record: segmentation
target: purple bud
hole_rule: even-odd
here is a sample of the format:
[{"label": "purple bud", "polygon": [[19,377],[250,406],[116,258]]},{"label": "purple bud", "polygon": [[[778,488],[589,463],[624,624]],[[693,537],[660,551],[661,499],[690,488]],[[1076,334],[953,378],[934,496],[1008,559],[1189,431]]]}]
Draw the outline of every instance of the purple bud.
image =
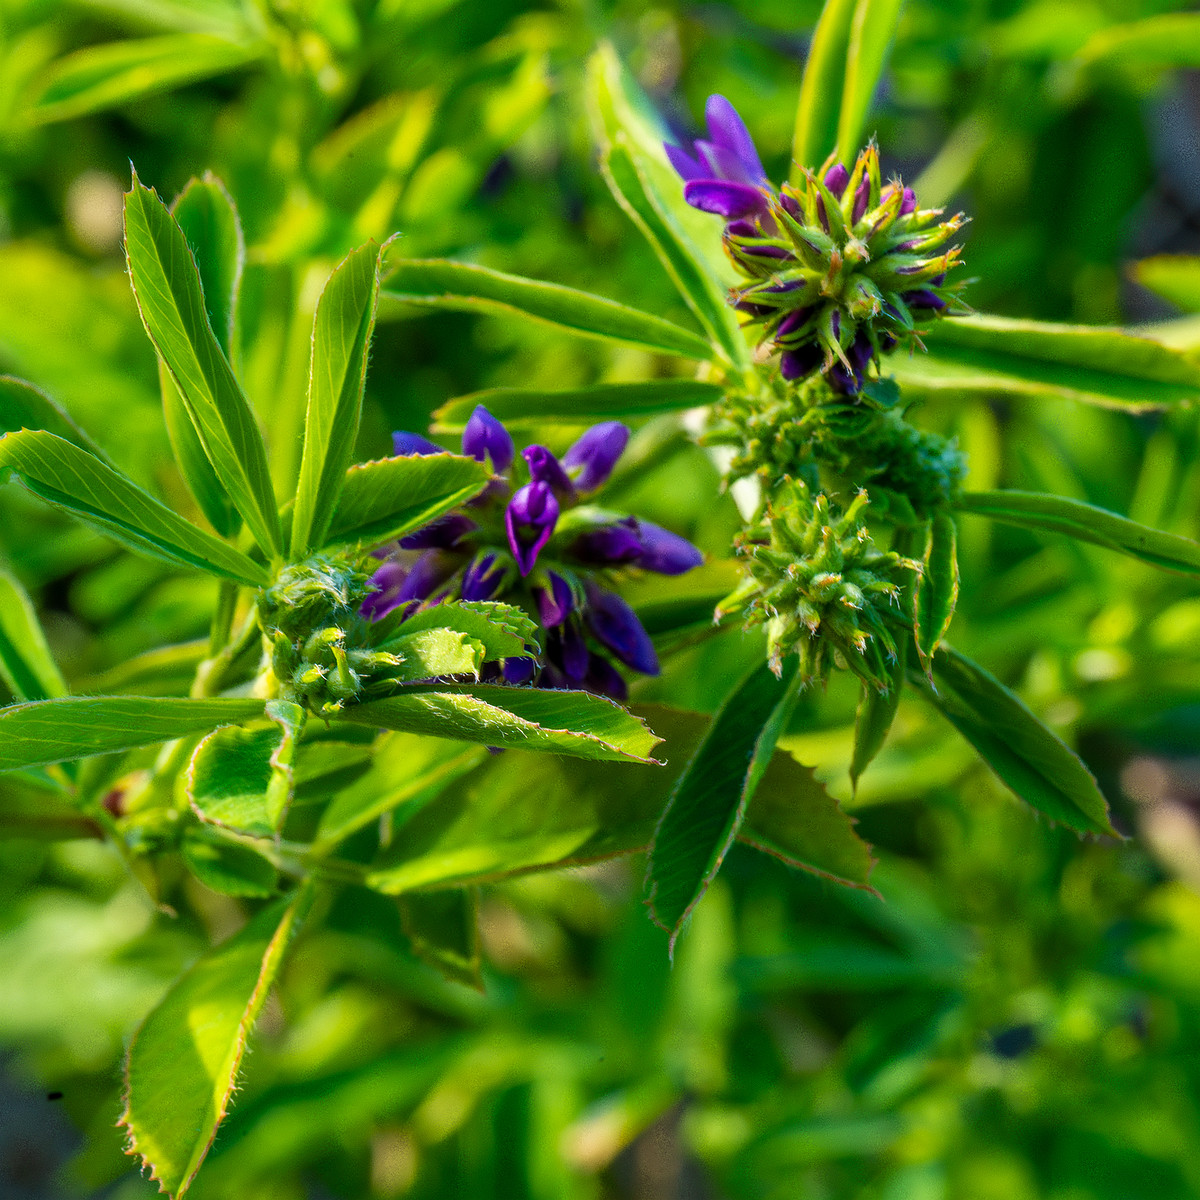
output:
[{"label": "purple bud", "polygon": [[622,663],[643,674],[656,675],[660,672],[658,659],[651,640],[633,610],[624,599],[612,592],[594,586],[589,588],[587,618],[591,631]]},{"label": "purple bud", "polygon": [[559,504],[549,484],[543,481],[534,481],[518,489],[506,507],[505,520],[509,544],[522,576],[527,576],[535,565],[537,557],[552,535],[559,515]]},{"label": "purple bud", "polygon": [[708,169],[701,162],[698,157],[694,157],[681,147],[668,143],[664,143],[664,149],[670,163],[685,182],[706,177]]},{"label": "purple bud", "polygon": [[726,226],[724,232],[726,236],[733,237],[751,238],[759,236],[758,228],[750,221],[743,219],[739,219],[729,222]]},{"label": "purple bud", "polygon": [[523,455],[528,465],[532,482],[546,483],[557,495],[570,496],[574,494],[575,488],[559,461],[546,447],[536,444],[524,449]]},{"label": "purple bud", "polygon": [[853,224],[861,220],[867,209],[870,193],[870,180],[865,174],[856,189],[851,220]]},{"label": "purple bud", "polygon": [[840,340],[841,334],[841,323],[840,312],[834,311],[831,316],[830,326],[834,338]]},{"label": "purple bud", "polygon": [[533,677],[536,667],[534,660],[528,657],[508,658],[504,660],[502,668],[502,675],[505,681],[511,684],[524,684],[529,682]]},{"label": "purple bud", "polygon": [[631,517],[619,523],[588,530],[578,537],[572,547],[573,554],[583,562],[593,565],[612,565],[632,562],[638,559],[644,548],[638,532],[638,523]]},{"label": "purple bud", "polygon": [[799,219],[801,214],[801,208],[797,199],[789,193],[785,192],[780,196],[780,202],[783,208],[789,215],[795,219]]},{"label": "purple bud", "polygon": [[825,356],[817,343],[810,342],[800,347],[786,351],[781,355],[780,364],[781,373],[784,379],[789,381],[802,378],[810,374],[820,366]]},{"label": "purple bud", "polygon": [[397,431],[392,434],[394,456],[405,456],[447,453],[444,448],[437,445],[421,435],[407,431]]},{"label": "purple bud", "polygon": [[565,676],[575,684],[582,680],[587,672],[589,664],[589,651],[582,632],[575,622],[569,622],[546,633],[546,657],[549,662],[560,668]]},{"label": "purple bud", "polygon": [[612,665],[600,655],[593,653],[590,655],[588,671],[582,682],[584,689],[597,694],[606,696],[618,702],[624,702],[628,695],[628,689],[624,680]]},{"label": "purple bud", "polygon": [[946,301],[928,289],[917,289],[902,293],[901,297],[910,308],[940,310],[946,308]]},{"label": "purple bud", "polygon": [[851,396],[857,395],[861,388],[861,378],[847,369],[839,360],[832,366],[827,374],[828,381],[834,390],[844,395]]},{"label": "purple bud", "polygon": [[448,549],[452,547],[466,534],[478,528],[476,524],[464,515],[451,513],[436,520],[401,539],[398,544],[402,550],[439,548]]},{"label": "purple bud", "polygon": [[786,315],[780,323],[776,331],[776,341],[783,341],[793,333],[799,329],[808,321],[812,314],[812,309],[807,307],[794,310]]},{"label": "purple bud", "polygon": [[384,564],[372,575],[372,581],[379,590],[368,596],[361,608],[362,614],[372,620],[378,620],[406,602],[425,600],[453,574],[456,566],[453,558],[437,550],[428,550],[407,567],[393,560]]},{"label": "purple bud", "polygon": [[829,168],[824,177],[824,185],[837,199],[841,199],[849,182],[850,174],[846,167],[840,162]]},{"label": "purple bud", "polygon": [[648,570],[667,575],[680,575],[703,563],[703,554],[686,539],[670,531],[649,522],[638,521],[638,530],[642,551],[636,564]]},{"label": "purple bud", "polygon": [[554,572],[547,572],[548,589],[542,588],[534,589],[542,625],[549,628],[562,624],[573,610],[575,606],[574,595],[567,581]]},{"label": "purple bud", "polygon": [[860,333],[847,352],[847,356],[858,374],[861,375],[873,358],[874,350],[868,336],[864,333]]},{"label": "purple bud", "polygon": [[594,491],[607,481],[630,438],[630,428],[619,422],[611,421],[592,426],[572,445],[563,458],[563,464],[574,478],[575,487],[582,492]]},{"label": "purple bud", "polygon": [[480,404],[474,410],[465,427],[462,437],[462,448],[463,454],[481,461],[490,456],[494,472],[503,473],[511,465],[515,452],[513,440],[502,423]]},{"label": "purple bud", "polygon": [[910,214],[916,210],[917,204],[915,193],[911,188],[905,187],[903,190],[903,197],[898,214],[902,216]]},{"label": "purple bud", "polygon": [[764,317],[770,315],[774,310],[769,306],[754,303],[748,300],[740,300],[735,302],[734,307],[737,311],[758,318]]},{"label": "purple bud", "polygon": [[728,220],[753,216],[766,217],[769,213],[768,201],[763,191],[749,184],[716,180],[693,180],[684,186],[684,199],[689,205],[703,211],[718,215]]},{"label": "purple bud", "polygon": [[496,555],[491,553],[481,555],[474,559],[465,572],[461,584],[460,591],[461,599],[469,601],[485,601],[491,599],[503,584],[505,573],[503,567],[496,568]]},{"label": "purple bud", "polygon": [[887,353],[894,349],[898,343],[897,338],[890,333],[885,332],[879,335],[879,348],[882,353]]}]

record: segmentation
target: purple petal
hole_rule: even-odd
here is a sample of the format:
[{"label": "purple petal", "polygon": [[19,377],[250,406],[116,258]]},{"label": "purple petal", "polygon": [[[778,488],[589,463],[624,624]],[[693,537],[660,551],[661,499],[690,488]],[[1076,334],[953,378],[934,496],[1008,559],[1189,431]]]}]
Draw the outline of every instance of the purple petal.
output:
[{"label": "purple petal", "polygon": [[574,495],[574,485],[555,456],[546,447],[536,444],[524,449],[523,455],[528,465],[532,482],[546,484],[556,493],[566,496]]},{"label": "purple petal", "polygon": [[787,350],[781,355],[780,368],[784,379],[789,381],[805,377],[821,365],[824,355],[818,344],[810,342],[793,350]]},{"label": "purple petal", "polygon": [[669,161],[678,174],[686,181],[706,177],[706,169],[698,159],[680,147],[669,143],[664,143],[664,149]]},{"label": "purple petal", "polygon": [[801,208],[797,199],[790,194],[785,192],[780,197],[780,202],[784,210],[793,218],[799,219],[801,214]]},{"label": "purple petal", "polygon": [[902,293],[901,297],[910,308],[940,310],[946,307],[946,301],[928,289],[917,289]]},{"label": "purple petal", "polygon": [[592,653],[589,660],[589,668],[582,682],[583,688],[588,691],[608,697],[619,702],[626,701],[628,694],[628,688],[624,680],[612,665],[600,655]]},{"label": "purple petal", "polygon": [[870,193],[870,179],[864,175],[855,193],[851,220],[853,224],[861,220],[867,209]]},{"label": "purple petal", "polygon": [[630,436],[630,429],[619,421],[602,422],[590,428],[572,445],[563,458],[562,465],[573,475],[575,487],[582,492],[592,492],[606,482],[625,448]]},{"label": "purple petal", "polygon": [[503,473],[511,465],[515,452],[513,440],[503,424],[480,404],[474,410],[465,427],[462,437],[462,448],[463,454],[481,461],[490,456],[494,473]]},{"label": "purple petal", "polygon": [[446,453],[445,449],[419,434],[407,431],[397,431],[392,434],[394,456],[403,456],[437,454]]},{"label": "purple petal", "polygon": [[583,679],[588,670],[590,653],[581,630],[575,622],[569,622],[553,630],[547,631],[546,658],[561,669],[567,678],[576,684]]},{"label": "purple petal", "polygon": [[402,550],[438,548],[449,549],[466,534],[478,528],[475,522],[461,514],[450,513],[436,520],[411,534],[401,538],[398,544]]},{"label": "purple petal", "polygon": [[620,523],[589,530],[579,536],[572,547],[572,553],[583,562],[593,565],[613,565],[632,562],[638,559],[643,551],[643,544],[637,529],[637,522],[631,518]]},{"label": "purple petal", "polygon": [[574,595],[567,581],[554,572],[547,572],[547,579],[550,589],[542,588],[535,589],[535,597],[537,602],[542,625],[548,629],[563,623],[575,607]]},{"label": "purple petal", "polygon": [[787,315],[780,323],[776,331],[776,341],[782,341],[804,325],[812,315],[812,308],[807,307],[794,310]]},{"label": "purple petal", "polygon": [[469,601],[484,601],[493,598],[504,582],[505,573],[503,567],[496,567],[497,555],[489,553],[478,556],[470,565],[464,574],[460,589],[461,599]]},{"label": "purple petal", "polygon": [[656,675],[660,672],[658,659],[651,640],[633,610],[624,599],[612,592],[593,586],[588,591],[587,619],[592,632],[622,663],[643,674]]},{"label": "purple petal", "polygon": [[916,210],[917,204],[915,193],[911,188],[905,187],[903,190],[903,197],[899,211],[899,215],[902,216],[910,214]]},{"label": "purple petal", "polygon": [[859,374],[850,372],[839,360],[832,366],[827,374],[827,379],[834,390],[842,394],[850,396],[857,395],[861,388],[862,381]]},{"label": "purple petal", "polygon": [[642,551],[636,563],[645,569],[667,575],[680,575],[703,563],[703,554],[686,539],[668,530],[649,522],[638,521],[638,530]]},{"label": "purple petal", "polygon": [[836,198],[841,199],[849,182],[850,174],[846,167],[840,162],[830,168],[826,173],[823,181],[825,186]]},{"label": "purple petal", "polygon": [[527,576],[534,567],[537,557],[553,533],[560,511],[558,502],[549,484],[543,481],[536,481],[519,488],[506,508],[505,521],[509,544],[522,576]]},{"label": "purple petal", "polygon": [[505,681],[511,684],[525,684],[531,680],[536,670],[536,663],[529,656],[519,658],[508,658],[504,660],[501,673]]},{"label": "purple petal", "polygon": [[745,238],[754,238],[760,236],[758,228],[750,221],[743,219],[739,219],[729,222],[726,226],[724,232],[725,236]]},{"label": "purple petal", "polygon": [[436,550],[428,550],[407,567],[395,561],[384,564],[373,574],[372,581],[379,589],[365,600],[360,611],[369,618],[376,621],[404,603],[428,599],[455,572],[456,563],[453,557]]},{"label": "purple petal", "polygon": [[697,180],[686,183],[683,196],[688,204],[700,210],[718,215],[728,220],[755,215],[765,218],[769,211],[768,201],[762,191],[748,184],[714,180]]},{"label": "purple petal", "polygon": [[752,137],[733,105],[722,95],[714,94],[707,99],[705,114],[711,142],[726,152],[739,171],[738,175],[726,175],[725,177],[767,187],[768,181]]}]

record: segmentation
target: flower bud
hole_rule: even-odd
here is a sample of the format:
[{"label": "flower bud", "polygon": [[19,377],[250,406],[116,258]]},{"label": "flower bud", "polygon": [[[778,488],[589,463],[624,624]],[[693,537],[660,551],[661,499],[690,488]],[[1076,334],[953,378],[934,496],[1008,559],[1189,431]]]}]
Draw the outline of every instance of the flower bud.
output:
[{"label": "flower bud", "polygon": [[559,504],[549,483],[543,480],[536,480],[516,490],[506,509],[505,522],[509,544],[521,575],[526,577],[532,570],[538,555],[552,536],[559,514]]},{"label": "flower bud", "polygon": [[464,455],[483,461],[490,456],[493,471],[498,474],[506,471],[512,463],[515,452],[513,440],[504,425],[480,404],[474,410],[466,425],[462,437],[462,450]]},{"label": "flower bud", "polygon": [[393,449],[394,456],[404,456],[438,454],[447,452],[442,448],[423,436],[409,431],[396,431],[392,433]]},{"label": "flower bud", "polygon": [[548,629],[562,624],[575,608],[575,597],[568,582],[555,572],[546,572],[546,579],[550,588],[535,588],[535,596],[538,606],[542,625]]},{"label": "flower bud", "polygon": [[680,575],[703,563],[703,554],[686,539],[668,530],[649,522],[638,521],[638,535],[641,545],[641,552],[635,561],[639,567],[665,575]]},{"label": "flower bud", "polygon": [[460,588],[461,599],[469,601],[484,601],[492,599],[505,580],[505,572],[502,566],[497,567],[497,556],[491,552],[478,556],[473,560],[464,573]]},{"label": "flower bud", "polygon": [[563,465],[574,479],[575,487],[583,493],[594,491],[606,482],[627,445],[630,435],[630,428],[619,422],[611,421],[597,424],[586,431],[571,447],[564,456]]},{"label": "flower bud", "polygon": [[642,554],[643,548],[638,523],[632,517],[615,524],[591,529],[579,535],[572,547],[574,555],[583,562],[603,566],[634,562]]},{"label": "flower bud", "polygon": [[650,638],[633,610],[623,598],[616,594],[593,585],[588,592],[587,622],[593,633],[621,662],[644,675],[657,675],[660,671],[658,659]]},{"label": "flower bud", "polygon": [[478,528],[476,523],[462,514],[451,513],[436,520],[399,540],[399,548],[404,550],[438,548],[447,549],[452,548],[464,535]]},{"label": "flower bud", "polygon": [[564,497],[573,496],[575,491],[574,485],[558,460],[546,447],[534,444],[523,450],[523,456],[527,462],[532,482],[546,484],[557,494]]}]

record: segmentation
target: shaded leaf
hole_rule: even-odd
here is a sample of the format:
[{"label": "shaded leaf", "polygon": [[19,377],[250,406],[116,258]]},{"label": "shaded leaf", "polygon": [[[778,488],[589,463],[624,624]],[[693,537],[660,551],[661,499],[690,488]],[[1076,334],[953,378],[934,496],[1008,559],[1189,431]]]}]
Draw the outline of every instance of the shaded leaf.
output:
[{"label": "shaded leaf", "polygon": [[1200,313],[1200,256],[1190,255],[1158,255],[1132,263],[1128,269],[1129,276],[1142,286],[1154,292],[1187,313]]},{"label": "shaded leaf", "polygon": [[956,544],[956,528],[953,518],[948,514],[938,511],[928,524],[921,571],[915,583],[913,605],[915,641],[922,669],[931,678],[931,663],[934,654],[947,632],[955,610],[960,586]]},{"label": "shaded leaf", "polygon": [[17,700],[33,701],[65,696],[68,689],[52,656],[32,603],[18,581],[6,572],[0,570],[0,674]]},{"label": "shaded leaf", "polygon": [[197,568],[253,587],[264,586],[269,580],[266,570],[242,552],[184,520],[125,477],[75,445],[47,432],[21,431],[0,437],[0,473],[12,469],[29,489],[52,504],[62,506],[131,549],[171,563]]},{"label": "shaded leaf", "polygon": [[709,359],[712,349],[703,337],[652,314],[644,313],[616,302],[571,288],[511,275],[472,264],[443,260],[412,259],[399,262],[387,277],[380,301],[385,306],[403,304],[524,316],[586,336],[621,342],[651,350],[698,359]]},{"label": "shaded leaf", "polygon": [[264,898],[274,895],[278,887],[278,872],[272,863],[252,847],[232,840],[203,825],[186,830],[179,850],[186,866],[199,881],[212,890],[225,895],[252,898]]},{"label": "shaded leaf", "polygon": [[856,794],[859,779],[869,764],[883,747],[899,706],[906,675],[909,640],[905,637],[896,639],[896,659],[891,665],[891,677],[887,691],[882,693],[871,684],[863,683],[855,722],[854,742],[849,772],[853,789]]},{"label": "shaded leaf", "polygon": [[174,985],[140,1025],[130,1045],[125,1065],[125,1108],[121,1121],[129,1136],[129,1152],[139,1155],[160,1187],[175,1198],[185,1195],[212,1143],[234,1089],[247,1040],[281,966],[286,951],[311,902],[308,888],[260,911],[243,930],[203,956]]},{"label": "shaded leaf", "polygon": [[402,925],[415,953],[450,980],[483,991],[481,972],[482,959],[479,932],[479,896],[476,887],[428,893],[408,893],[399,899]]},{"label": "shaded leaf", "polygon": [[74,444],[107,463],[107,457],[91,438],[76,424],[67,412],[44,392],[30,383],[12,376],[0,375],[0,433],[14,432],[22,429],[46,431]]}]

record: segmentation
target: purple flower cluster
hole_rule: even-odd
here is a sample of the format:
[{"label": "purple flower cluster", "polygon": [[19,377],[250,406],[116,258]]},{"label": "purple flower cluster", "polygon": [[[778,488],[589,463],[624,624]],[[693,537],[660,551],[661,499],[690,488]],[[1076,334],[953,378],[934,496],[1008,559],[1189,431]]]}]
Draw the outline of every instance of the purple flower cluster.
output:
[{"label": "purple flower cluster", "polygon": [[[470,417],[462,435],[462,453],[490,464],[494,478],[477,498],[377,553],[384,560],[372,578],[376,589],[363,606],[364,615],[378,620],[402,606],[418,607],[451,599],[473,601],[500,600],[522,606],[545,631],[541,665],[528,658],[506,660],[497,671],[508,682],[585,689],[623,700],[628,689],[612,660],[640,674],[655,675],[660,670],[653,644],[631,607],[610,586],[615,569],[630,567],[678,576],[700,564],[703,556],[689,541],[650,522],[600,509],[589,501],[608,480],[627,444],[630,430],[619,422],[605,422],[588,429],[560,460],[546,446],[530,445],[519,456],[509,431],[481,405]],[[397,431],[392,437],[396,454],[441,454],[445,450],[418,434]]]}]

